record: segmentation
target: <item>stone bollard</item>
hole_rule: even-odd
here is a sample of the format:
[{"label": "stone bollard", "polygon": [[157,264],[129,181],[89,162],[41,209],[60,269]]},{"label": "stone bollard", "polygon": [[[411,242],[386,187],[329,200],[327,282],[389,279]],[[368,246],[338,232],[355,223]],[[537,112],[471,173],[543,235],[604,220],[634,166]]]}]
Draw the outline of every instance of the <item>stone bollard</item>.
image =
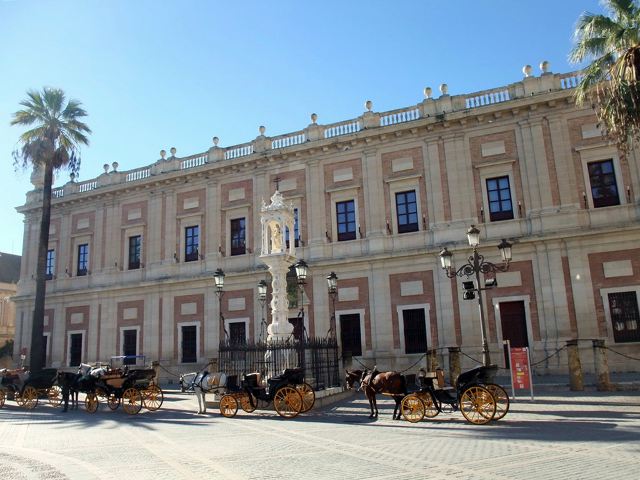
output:
[{"label": "stone bollard", "polygon": [[154,372],[153,383],[156,385],[160,384],[159,383],[159,368],[160,364],[159,361],[152,361],[151,366],[155,373]]},{"label": "stone bollard", "polygon": [[456,381],[461,372],[460,354],[461,350],[460,347],[449,347],[449,381],[450,385],[454,386],[456,385]]},{"label": "stone bollard", "polygon": [[583,376],[578,349],[578,340],[569,340],[566,342],[567,348],[567,353],[569,370],[570,386],[571,391],[584,391]]},{"label": "stone bollard", "polygon": [[614,386],[611,384],[606,350],[604,340],[592,340],[593,345],[596,380],[597,391],[610,391],[614,390]]},{"label": "stone bollard", "polygon": [[431,349],[427,351],[427,363],[428,371],[431,372],[435,372],[435,371],[438,367],[439,366],[437,356],[437,350],[435,349]]}]

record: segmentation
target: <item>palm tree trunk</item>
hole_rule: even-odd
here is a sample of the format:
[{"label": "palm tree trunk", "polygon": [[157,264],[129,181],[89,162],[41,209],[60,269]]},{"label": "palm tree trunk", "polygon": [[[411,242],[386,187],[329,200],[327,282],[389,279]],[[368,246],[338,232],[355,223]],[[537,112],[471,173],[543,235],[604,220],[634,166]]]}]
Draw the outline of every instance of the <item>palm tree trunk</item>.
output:
[{"label": "palm tree trunk", "polygon": [[50,224],[51,202],[51,195],[53,175],[53,167],[52,162],[45,162],[44,182],[42,204],[42,213],[38,249],[36,280],[36,290],[33,314],[30,360],[30,368],[31,372],[39,372],[45,365],[45,354],[43,348],[44,313],[45,307],[46,285],[46,267]]}]

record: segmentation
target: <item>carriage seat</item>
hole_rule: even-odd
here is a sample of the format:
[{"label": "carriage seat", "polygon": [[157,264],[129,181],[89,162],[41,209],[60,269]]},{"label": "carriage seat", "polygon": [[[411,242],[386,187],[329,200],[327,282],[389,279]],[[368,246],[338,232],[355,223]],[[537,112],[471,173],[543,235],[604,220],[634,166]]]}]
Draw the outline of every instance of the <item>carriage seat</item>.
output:
[{"label": "carriage seat", "polygon": [[244,375],[244,379],[245,383],[248,387],[257,387],[261,386],[262,379],[261,377],[261,373],[257,372],[255,372]]},{"label": "carriage seat", "polygon": [[299,368],[290,368],[284,369],[282,374],[272,377],[268,379],[268,383],[270,384],[286,380],[292,383],[302,383],[304,378],[304,372],[303,368],[297,367]]}]

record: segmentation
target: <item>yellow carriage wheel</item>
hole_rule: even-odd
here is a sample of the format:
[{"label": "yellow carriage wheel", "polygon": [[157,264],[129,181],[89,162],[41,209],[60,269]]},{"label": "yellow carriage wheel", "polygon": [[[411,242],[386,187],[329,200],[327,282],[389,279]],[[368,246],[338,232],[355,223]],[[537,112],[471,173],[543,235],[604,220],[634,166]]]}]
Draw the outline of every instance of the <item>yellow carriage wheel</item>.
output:
[{"label": "yellow carriage wheel", "polygon": [[33,386],[29,385],[25,387],[21,396],[22,402],[23,407],[29,410],[33,409],[37,406],[38,402],[38,394],[36,389]]},{"label": "yellow carriage wheel", "polygon": [[460,398],[460,411],[468,422],[475,424],[485,424],[492,420],[496,412],[496,404],[493,395],[484,387],[477,385],[466,388],[463,392]]},{"label": "yellow carriage wheel", "polygon": [[220,413],[225,417],[230,418],[236,415],[238,408],[238,403],[234,395],[226,394],[221,397],[219,405]]},{"label": "yellow carriage wheel", "polygon": [[299,392],[293,386],[284,386],[277,390],[273,400],[274,406],[278,414],[284,418],[292,418],[298,415],[302,410],[303,401]]},{"label": "yellow carriage wheel", "polygon": [[94,393],[87,393],[85,399],[85,408],[88,413],[94,413],[97,411],[99,402],[98,399],[97,395]]},{"label": "yellow carriage wheel", "polygon": [[124,410],[127,414],[134,415],[138,413],[142,407],[142,396],[140,392],[137,388],[132,387],[125,390],[122,396],[122,405]]},{"label": "yellow carriage wheel", "polygon": [[6,394],[5,394],[4,390],[0,389],[0,408],[2,408],[4,406],[6,398]]},{"label": "yellow carriage wheel", "polygon": [[401,412],[403,417],[408,421],[412,423],[416,423],[420,421],[424,418],[425,414],[425,407],[423,402],[417,395],[413,394],[409,394],[402,399],[401,406]]},{"label": "yellow carriage wheel", "polygon": [[425,417],[429,418],[433,418],[440,413],[438,407],[434,401],[432,395],[428,392],[423,392],[418,394],[419,397],[422,401],[424,405],[425,409]]},{"label": "yellow carriage wheel", "polygon": [[25,402],[24,398],[16,391],[15,390],[13,398],[17,405],[21,407],[24,406],[24,402]]},{"label": "yellow carriage wheel", "polygon": [[118,398],[113,392],[106,397],[106,394],[104,395],[106,398],[107,404],[110,410],[114,411],[119,407],[120,403],[120,398]]},{"label": "yellow carriage wheel", "polygon": [[315,393],[312,387],[308,383],[296,384],[296,389],[302,398],[302,408],[301,413],[305,413],[313,408],[315,401]]},{"label": "yellow carriage wheel", "polygon": [[163,402],[163,392],[161,388],[155,385],[149,385],[149,387],[145,389],[141,392],[143,397],[143,406],[150,411],[154,411],[158,410],[161,406]]},{"label": "yellow carriage wheel", "polygon": [[496,405],[496,413],[493,419],[498,420],[502,419],[509,411],[510,403],[509,396],[504,388],[497,384],[490,383],[483,386],[493,395]]},{"label": "yellow carriage wheel", "polygon": [[62,402],[62,391],[61,386],[55,385],[47,389],[47,397],[50,404],[54,407],[59,407]]},{"label": "yellow carriage wheel", "polygon": [[244,393],[240,395],[238,399],[242,410],[248,413],[252,413],[256,408],[256,403],[252,404],[251,401],[250,395],[248,393]]}]

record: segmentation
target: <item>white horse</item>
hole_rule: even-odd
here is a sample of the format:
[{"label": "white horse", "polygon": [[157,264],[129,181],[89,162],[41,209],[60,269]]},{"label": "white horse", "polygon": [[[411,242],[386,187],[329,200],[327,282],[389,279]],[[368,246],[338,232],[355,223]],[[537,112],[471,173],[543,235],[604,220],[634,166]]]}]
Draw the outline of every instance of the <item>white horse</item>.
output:
[{"label": "white horse", "polygon": [[219,372],[215,373],[210,373],[205,370],[197,374],[193,382],[193,388],[198,401],[198,414],[202,414],[206,413],[206,402],[205,397],[206,393],[219,393],[225,390],[227,381],[227,376],[223,373]]}]

